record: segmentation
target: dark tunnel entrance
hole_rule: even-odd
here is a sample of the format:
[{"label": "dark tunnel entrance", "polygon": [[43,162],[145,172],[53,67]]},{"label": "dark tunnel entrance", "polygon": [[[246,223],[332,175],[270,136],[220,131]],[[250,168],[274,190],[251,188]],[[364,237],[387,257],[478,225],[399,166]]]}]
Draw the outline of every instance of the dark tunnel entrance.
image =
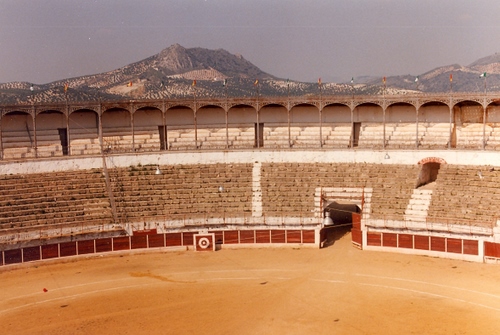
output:
[{"label": "dark tunnel entrance", "polygon": [[346,203],[334,201],[326,206],[323,211],[324,217],[323,226],[320,238],[322,248],[327,247],[334,244],[334,242],[350,232],[352,227],[352,213],[361,214],[361,208],[355,204],[347,202]]},{"label": "dark tunnel entrance", "polygon": [[342,203],[334,201],[324,208],[324,218],[330,217],[332,221],[327,226],[335,226],[348,224],[352,224],[352,213],[361,213],[361,209],[356,204],[350,203]]},{"label": "dark tunnel entrance", "polygon": [[423,164],[419,173],[417,181],[416,188],[418,188],[426,185],[436,181],[439,171],[441,164],[436,162],[429,162],[424,164]]}]

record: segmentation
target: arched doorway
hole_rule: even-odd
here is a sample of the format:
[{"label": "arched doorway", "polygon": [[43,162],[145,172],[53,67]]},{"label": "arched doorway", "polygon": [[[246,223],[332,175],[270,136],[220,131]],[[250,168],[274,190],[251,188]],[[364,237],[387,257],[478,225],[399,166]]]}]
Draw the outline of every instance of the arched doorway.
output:
[{"label": "arched doorway", "polygon": [[436,181],[441,164],[447,163],[443,159],[435,157],[430,157],[422,160],[419,163],[421,166],[417,179],[416,188],[418,188],[432,183]]}]

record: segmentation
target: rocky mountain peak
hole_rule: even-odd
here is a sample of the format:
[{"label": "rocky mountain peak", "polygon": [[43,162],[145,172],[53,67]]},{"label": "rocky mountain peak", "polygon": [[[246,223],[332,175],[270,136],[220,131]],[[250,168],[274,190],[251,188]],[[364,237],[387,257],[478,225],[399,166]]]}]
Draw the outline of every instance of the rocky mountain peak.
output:
[{"label": "rocky mountain peak", "polygon": [[480,59],[476,61],[469,65],[469,68],[482,73],[486,72],[488,74],[500,74],[500,53],[496,53],[493,55],[491,55]]},{"label": "rocky mountain peak", "polygon": [[158,54],[156,58],[157,62],[155,65],[176,74],[192,70],[195,65],[188,52],[187,49],[178,44],[175,44],[163,50]]},{"label": "rocky mountain peak", "polygon": [[[206,97],[272,95],[306,95],[318,93],[317,83],[290,82],[273,76],[263,71],[239,54],[233,54],[223,49],[186,48],[178,44],[174,44],[145,59],[105,73],[65,79],[45,84],[35,85],[31,90],[33,84],[16,82],[0,84],[0,103],[38,103],[50,101],[59,101],[118,100],[126,98],[149,99],[164,99],[192,97],[195,91],[197,97]],[[387,76],[386,84],[382,85],[382,77],[356,78],[356,86],[349,83],[323,83],[323,94],[381,94],[386,87],[391,94],[403,94],[421,92],[500,92],[500,54],[496,54],[482,58],[467,66],[456,64],[438,67],[430,71],[419,74],[417,81],[415,75]],[[259,79],[259,86],[254,86],[255,79]],[[487,77],[479,76],[486,71]]]}]

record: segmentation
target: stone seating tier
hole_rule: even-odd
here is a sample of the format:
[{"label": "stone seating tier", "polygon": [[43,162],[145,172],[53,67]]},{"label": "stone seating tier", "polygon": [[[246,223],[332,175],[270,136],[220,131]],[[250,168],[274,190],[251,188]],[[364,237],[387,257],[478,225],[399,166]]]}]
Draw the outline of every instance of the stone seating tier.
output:
[{"label": "stone seating tier", "polygon": [[[201,221],[210,218],[241,217],[252,213],[252,164],[212,164],[204,165],[160,166],[161,175],[156,175],[156,165],[124,168],[110,168],[110,174],[114,197],[120,222],[154,221],[180,219],[197,219]],[[417,201],[409,206],[419,167],[410,165],[344,164],[329,164],[267,163],[262,165],[261,181],[263,214],[267,216],[288,217],[313,217],[316,210],[315,195],[319,188],[372,188],[370,217],[374,219],[402,220],[418,216],[416,211],[424,210]],[[110,204],[101,170],[10,176],[0,176],[0,229],[28,228],[69,224],[81,225],[113,222]],[[437,178],[426,218],[427,222],[459,224],[492,228],[498,218],[495,209],[500,200],[500,170],[467,166],[452,166],[443,164]]]},{"label": "stone seating tier", "polygon": [[70,223],[77,223],[83,225],[99,220],[109,223],[113,222],[109,199],[106,194],[104,179],[102,171],[96,170],[76,171],[21,175],[4,175],[0,177],[0,229],[19,227],[32,227]]},{"label": "stone seating tier", "polygon": [[475,225],[487,227],[491,227],[495,225],[498,218],[498,212],[495,210],[500,202],[500,189],[497,187],[500,182],[500,170],[478,167],[455,165],[442,165],[437,178],[436,184],[428,214],[428,220],[438,222],[445,221],[452,223]]},{"label": "stone seating tier", "polygon": [[[194,144],[195,132],[193,126],[169,126],[167,133],[167,146],[173,150],[223,149],[227,146],[234,149],[253,148],[255,144],[254,125],[229,125],[228,129],[229,139],[226,139],[225,123],[207,126],[200,126],[197,131],[199,144]],[[136,126],[132,137],[132,127],[103,128],[103,149],[107,152],[158,151],[161,146],[158,126]],[[319,125],[290,125],[290,137],[288,133],[288,125],[284,123],[274,124],[264,123],[263,142],[264,148],[291,148],[317,148],[321,146],[319,135]],[[34,158],[34,130],[2,131],[3,159]],[[450,127],[447,122],[433,123],[420,121],[418,128],[418,144],[420,149],[448,149]],[[385,125],[386,148],[413,149],[416,145],[416,125],[412,123],[389,123]],[[483,149],[483,123],[476,122],[453,125],[453,146],[460,149]],[[101,153],[97,129],[76,128],[70,129],[71,155],[96,155]],[[351,123],[326,123],[322,125],[322,144],[324,148],[349,148],[351,140]],[[61,141],[57,130],[36,129],[38,157],[48,157],[63,156]],[[372,148],[379,149],[383,147],[383,124],[363,122],[356,145],[361,148]],[[486,123],[486,150],[500,150],[500,123]]]},{"label": "stone seating tier", "polygon": [[213,215],[218,217],[231,216],[242,216],[242,213],[251,211],[252,201],[252,189],[251,185],[252,165],[248,164],[216,164],[212,165],[166,166],[160,166],[161,175],[155,174],[157,166],[146,166],[110,169],[110,176],[113,188],[113,192],[118,215],[122,222],[131,221],[135,219],[145,220],[151,218],[165,217],[169,218],[187,215],[191,218],[197,217],[201,218]]},{"label": "stone seating tier", "polygon": [[[418,172],[418,167],[401,165],[391,166],[384,166],[372,164],[316,164],[270,163],[262,165],[262,175],[261,179],[263,196],[263,211],[269,215],[286,216],[312,216],[315,209],[314,198],[316,189],[321,187],[360,188],[373,188],[372,203],[372,216],[382,218],[388,215],[402,218],[412,192]],[[415,179],[407,177],[415,175]]]}]

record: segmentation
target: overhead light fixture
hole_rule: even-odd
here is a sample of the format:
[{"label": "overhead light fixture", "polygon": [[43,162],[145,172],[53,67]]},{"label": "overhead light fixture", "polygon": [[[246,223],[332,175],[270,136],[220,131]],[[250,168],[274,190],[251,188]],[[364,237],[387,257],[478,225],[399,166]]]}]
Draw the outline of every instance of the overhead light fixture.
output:
[{"label": "overhead light fixture", "polygon": [[162,173],[158,165],[157,168],[155,172],[155,175],[161,175]]},{"label": "overhead light fixture", "polygon": [[326,212],[325,215],[323,222],[323,226],[330,226],[334,224],[333,220],[332,219],[329,215],[329,212]]},{"label": "overhead light fixture", "polygon": [[384,157],[384,159],[390,159],[390,157],[387,152]]}]

